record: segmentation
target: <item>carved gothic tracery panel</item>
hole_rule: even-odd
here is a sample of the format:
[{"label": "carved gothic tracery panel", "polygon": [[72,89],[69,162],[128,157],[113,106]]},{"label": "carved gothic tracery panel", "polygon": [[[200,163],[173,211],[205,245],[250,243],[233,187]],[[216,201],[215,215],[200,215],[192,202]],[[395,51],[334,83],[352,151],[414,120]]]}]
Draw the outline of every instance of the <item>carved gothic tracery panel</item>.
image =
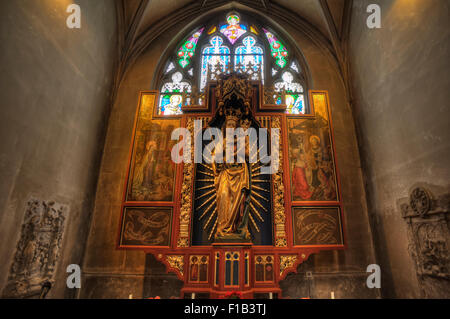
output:
[{"label": "carved gothic tracery panel", "polygon": [[422,297],[427,298],[446,298],[450,297],[450,260],[449,256],[450,250],[450,229],[449,218],[450,196],[448,193],[440,194],[436,199],[426,187],[418,186],[411,191],[409,198],[405,198],[399,201],[403,217],[407,222],[408,228],[409,252],[414,261],[416,269],[417,276],[420,286]]},{"label": "carved gothic tracery panel", "polygon": [[39,294],[43,284],[47,281],[51,283],[54,281],[54,277],[62,243],[63,234],[67,218],[67,208],[60,204],[48,201],[30,200],[25,213],[22,229],[19,241],[17,244],[15,256],[9,273],[8,280],[3,292],[3,298],[24,298]]}]

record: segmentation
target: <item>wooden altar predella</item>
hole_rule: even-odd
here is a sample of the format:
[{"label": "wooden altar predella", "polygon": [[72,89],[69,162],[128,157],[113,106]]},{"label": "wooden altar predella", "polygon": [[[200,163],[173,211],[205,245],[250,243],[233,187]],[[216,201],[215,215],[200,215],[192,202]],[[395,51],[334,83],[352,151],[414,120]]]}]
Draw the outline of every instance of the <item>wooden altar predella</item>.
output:
[{"label": "wooden altar predella", "polygon": [[[328,95],[326,91],[309,90],[307,114],[291,115],[286,113],[286,105],[269,104],[265,97],[272,92],[264,88],[260,81],[250,81],[244,74],[225,74],[208,83],[205,93],[190,97],[191,104],[182,106],[183,114],[162,116],[157,113],[159,91],[141,91],[136,114],[123,200],[117,248],[140,250],[152,254],[165,265],[168,272],[174,272],[184,283],[180,298],[200,297],[219,298],[231,291],[240,291],[244,298],[282,298],[279,282],[290,272],[296,272],[297,266],[319,251],[345,249],[343,215]],[[260,168],[265,165],[259,159],[240,164],[248,175],[245,186],[238,189],[240,201],[221,196],[228,183],[223,178],[226,165],[219,165],[220,169],[207,162],[195,163],[194,139],[196,134],[203,134],[208,127],[217,127],[223,131],[228,122],[242,128],[267,129],[269,145],[276,131],[280,149],[271,154],[272,158],[278,157],[280,167],[272,174],[262,174]],[[173,130],[181,127],[189,129],[191,136],[191,159],[177,164],[171,159],[172,148],[180,141],[171,139]],[[234,227],[221,227],[224,213],[229,213],[235,206]],[[259,134],[257,147],[259,156],[262,138]],[[224,234],[217,229],[227,229],[230,234]],[[247,236],[237,236],[243,228]],[[211,141],[204,139],[202,149]],[[229,207],[223,206],[229,200]]]}]

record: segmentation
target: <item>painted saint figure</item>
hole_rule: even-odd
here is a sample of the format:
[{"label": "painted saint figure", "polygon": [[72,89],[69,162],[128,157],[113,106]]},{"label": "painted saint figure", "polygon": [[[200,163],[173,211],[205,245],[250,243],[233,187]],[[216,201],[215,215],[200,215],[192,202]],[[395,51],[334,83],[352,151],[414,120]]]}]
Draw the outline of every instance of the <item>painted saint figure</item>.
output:
[{"label": "painted saint figure", "polygon": [[308,164],[306,160],[306,157],[303,151],[304,150],[300,150],[299,158],[295,160],[292,177],[293,183],[293,193],[294,197],[298,197],[302,200],[306,200],[311,199],[313,193],[310,189],[307,179],[307,168]]},{"label": "painted saint figure", "polygon": [[145,148],[145,152],[141,161],[137,166],[135,172],[133,183],[133,188],[138,189],[142,187],[147,187],[151,184],[151,180],[153,165],[155,159],[156,141],[151,140],[146,143]]},{"label": "painted saint figure", "polygon": [[290,157],[292,164],[291,170],[292,172],[292,193],[294,201],[299,201],[336,200],[336,192],[334,180],[334,171],[333,160],[330,155],[330,151],[319,135],[311,134],[299,129],[291,130],[295,137],[291,137],[291,144]]}]

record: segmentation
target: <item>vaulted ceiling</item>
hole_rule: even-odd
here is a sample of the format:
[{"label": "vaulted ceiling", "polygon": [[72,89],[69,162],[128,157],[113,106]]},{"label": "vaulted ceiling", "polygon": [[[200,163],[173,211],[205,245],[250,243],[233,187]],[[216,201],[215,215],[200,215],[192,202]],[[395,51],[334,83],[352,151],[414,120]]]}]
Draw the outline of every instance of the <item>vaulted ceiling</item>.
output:
[{"label": "vaulted ceiling", "polygon": [[349,19],[353,0],[236,0],[232,1],[216,0],[116,0],[120,29],[120,63],[117,82],[118,85],[127,68],[148,45],[156,37],[167,29],[169,24],[173,24],[182,17],[183,12],[189,11],[191,15],[200,14],[216,8],[237,6],[246,7],[266,13],[278,12],[278,20],[288,20],[307,30],[312,38],[316,39],[332,56],[336,61],[344,82],[347,82],[346,41],[349,25]]},{"label": "vaulted ceiling", "polygon": [[[179,10],[191,3],[199,3],[203,6],[215,4],[222,5],[228,3],[237,3],[246,4],[251,3],[254,8],[258,6],[263,10],[271,5],[277,5],[285,8],[293,12],[307,21],[331,40],[332,36],[330,28],[330,22],[333,23],[339,36],[341,33],[346,0],[251,0],[241,1],[237,0],[233,1],[201,0],[122,0],[125,19],[125,25],[129,26],[137,17],[138,21],[137,36],[157,22],[170,14]],[[328,20],[328,16],[327,9],[331,15],[332,21]]]}]

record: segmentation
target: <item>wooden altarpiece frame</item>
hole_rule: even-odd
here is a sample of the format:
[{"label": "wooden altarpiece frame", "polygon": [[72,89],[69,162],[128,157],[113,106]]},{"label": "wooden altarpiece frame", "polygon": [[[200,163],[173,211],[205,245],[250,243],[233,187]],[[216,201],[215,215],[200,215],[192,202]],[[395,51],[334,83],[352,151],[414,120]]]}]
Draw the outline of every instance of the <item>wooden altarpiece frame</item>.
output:
[{"label": "wooden altarpiece frame", "polygon": [[[159,91],[141,91],[137,108],[121,208],[121,222],[118,232],[117,249],[140,250],[152,254],[184,283],[180,297],[203,294],[211,298],[218,298],[231,291],[240,291],[245,298],[253,298],[258,294],[282,297],[279,282],[292,272],[312,254],[325,250],[341,250],[346,248],[344,219],[329,100],[327,91],[309,90],[309,115],[288,115],[282,106],[264,105],[261,92],[264,88],[259,83],[245,80],[247,99],[257,120],[267,126],[280,129],[280,169],[271,177],[271,219],[273,230],[272,245],[233,244],[192,246],[192,223],[194,196],[195,165],[191,163],[176,164],[165,162],[175,141],[170,142],[170,129],[185,127],[193,131],[193,120],[202,120],[206,125],[215,114],[220,97],[220,85],[216,80],[207,84],[207,98],[204,106],[184,106],[182,115],[167,118],[155,116]],[[306,165],[290,163],[291,158],[297,156],[296,150],[303,154],[308,139],[312,142],[309,148],[313,157],[320,153],[326,153],[327,165],[333,168],[327,172],[318,170],[317,176],[311,177],[321,182],[321,192],[311,192],[305,183],[308,178],[298,178]],[[321,149],[329,148],[327,152],[316,152],[317,140],[329,139]],[[304,135],[304,139],[296,143],[297,132]],[[322,187],[324,178],[328,175],[328,187]],[[320,200],[320,194],[328,194],[328,200]],[[293,185],[294,169],[297,177]],[[235,273],[239,274],[237,279],[230,275]],[[320,131],[320,127],[325,127],[325,133]]]}]

